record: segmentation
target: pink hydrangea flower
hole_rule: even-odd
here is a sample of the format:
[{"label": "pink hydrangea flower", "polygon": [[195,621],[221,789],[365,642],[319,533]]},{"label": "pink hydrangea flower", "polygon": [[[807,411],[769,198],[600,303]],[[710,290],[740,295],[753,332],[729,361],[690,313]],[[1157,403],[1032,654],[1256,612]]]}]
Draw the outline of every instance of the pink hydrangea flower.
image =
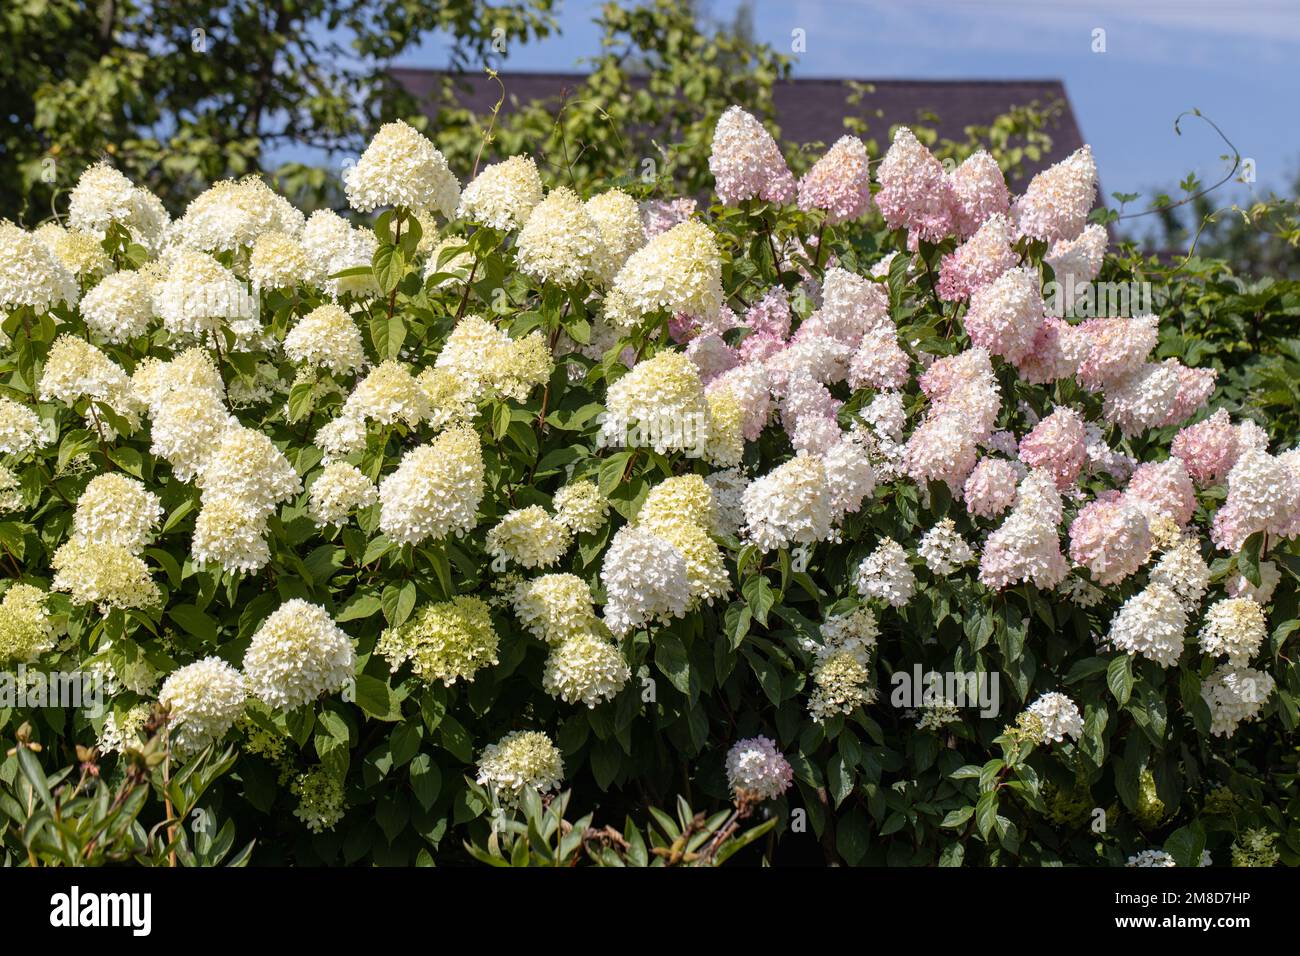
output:
[{"label": "pink hydrangea flower", "polygon": [[1067,576],[1069,567],[1060,549],[1058,528],[1062,515],[1062,503],[1051,475],[1032,471],[1022,480],[1014,508],[1002,525],[989,535],[981,555],[979,579],[987,587],[997,590],[1023,582],[1031,582],[1041,589],[1052,589]]},{"label": "pink hydrangea flower", "polygon": [[963,324],[973,344],[1005,357],[1013,363],[1024,357],[1031,349],[1037,333],[1045,318],[1045,306],[1041,296],[1039,273],[1035,269],[1023,268],[1009,269],[990,284],[978,289],[972,294],[969,310],[963,318]]},{"label": "pink hydrangea flower", "polygon": [[1057,408],[1037,424],[1019,443],[1019,459],[1032,468],[1042,468],[1053,476],[1059,489],[1063,491],[1074,484],[1086,460],[1086,434],[1084,422],[1077,412],[1068,408]]},{"label": "pink hydrangea flower", "polygon": [[766,332],[748,335],[739,343],[739,349],[741,360],[747,363],[757,362],[764,363],[770,358],[783,351],[786,346],[784,339]]},{"label": "pink hydrangea flower", "polygon": [[976,232],[952,253],[944,257],[940,267],[938,294],[946,302],[967,299],[973,292],[991,283],[1004,273],[1016,266],[1018,259],[1012,247],[1014,237],[1010,223],[1004,215],[994,214]]},{"label": "pink hydrangea flower", "polygon": [[798,206],[805,211],[820,210],[826,212],[826,223],[833,225],[860,218],[871,208],[869,158],[865,145],[856,137],[846,135],[840,138],[831,148],[805,175],[798,184]]},{"label": "pink hydrangea flower", "polygon": [[1196,483],[1203,486],[1217,483],[1227,476],[1239,453],[1237,428],[1231,423],[1227,410],[1219,409],[1209,418],[1181,429],[1175,436],[1171,445],[1171,453],[1183,460],[1189,474]]},{"label": "pink hydrangea flower", "polygon": [[1047,384],[1074,376],[1089,348],[1087,337],[1081,333],[1080,328],[1049,314],[1039,327],[1029,351],[1022,355],[1016,364],[1018,372],[1024,380],[1033,384]]},{"label": "pink hydrangea flower", "polygon": [[1079,366],[1078,379],[1085,388],[1098,390],[1129,377],[1142,366],[1158,339],[1158,318],[1152,314],[1130,318],[1101,318],[1089,320],[1078,327],[1080,333],[1086,337],[1088,349]]},{"label": "pink hydrangea flower", "polygon": [[959,234],[963,237],[971,237],[994,215],[1005,215],[1009,210],[1010,194],[1004,177],[996,161],[987,151],[978,150],[961,163],[948,177],[956,207],[956,216]]},{"label": "pink hydrangea flower", "polygon": [[709,161],[710,172],[715,176],[717,193],[725,205],[735,206],[749,198],[784,204],[794,197],[796,189],[794,178],[774,139],[756,118],[736,105],[724,111],[715,129]]},{"label": "pink hydrangea flower", "polygon": [[895,133],[893,142],[881,163],[876,177],[881,186],[875,200],[890,229],[907,228],[911,238],[937,243],[957,230],[957,198],[941,164],[907,127],[901,127]]},{"label": "pink hydrangea flower", "polygon": [[894,328],[889,312],[888,295],[883,285],[837,267],[827,270],[822,286],[822,304],[800,327],[800,334],[825,334],[855,347],[865,333],[881,327]]},{"label": "pink hydrangea flower", "polygon": [[850,364],[848,381],[851,388],[892,389],[902,388],[909,380],[910,359],[905,351],[899,346],[892,323],[890,327],[880,327],[864,334]]},{"label": "pink hydrangea flower", "polygon": [[1160,424],[1165,426],[1178,425],[1185,421],[1206,403],[1213,391],[1217,380],[1218,372],[1212,368],[1190,368],[1176,362],[1178,377],[1178,389],[1169,413]]},{"label": "pink hydrangea flower", "polygon": [[670,200],[648,200],[641,205],[641,212],[643,227],[648,240],[691,218],[696,211],[697,201],[692,198],[682,197]]},{"label": "pink hydrangea flower", "polygon": [[[1057,239],[1043,260],[1052,267],[1055,280],[1063,290],[1068,291],[1079,288],[1095,279],[1100,270],[1109,238],[1104,225],[1090,224],[1077,237],[1069,239]],[[1073,295],[1062,302],[1065,311],[1073,308]]]},{"label": "pink hydrangea flower", "polygon": [[739,364],[740,358],[738,351],[727,344],[721,336],[711,332],[692,339],[686,349],[686,353],[699,369],[702,383],[706,385],[718,376]]},{"label": "pink hydrangea flower", "polygon": [[978,443],[959,414],[949,411],[929,414],[912,433],[904,447],[903,460],[907,474],[916,482],[922,484],[928,481],[943,481],[954,491],[959,490],[975,466],[979,451]]},{"label": "pink hydrangea flower", "polygon": [[1171,457],[1161,462],[1149,462],[1138,467],[1131,478],[1125,492],[1125,499],[1145,510],[1149,520],[1162,517],[1171,519],[1181,527],[1186,526],[1193,516],[1196,506],[1195,489],[1183,461],[1177,457]]},{"label": "pink hydrangea flower", "polygon": [[941,479],[955,492],[959,492],[973,469],[979,454],[979,446],[991,434],[1000,406],[1000,396],[987,351],[978,348],[936,360],[919,379],[919,384],[932,403],[925,418],[908,439],[903,451],[903,465],[908,475],[918,482]]},{"label": "pink hydrangea flower", "polygon": [[774,741],[762,735],[738,741],[728,752],[725,762],[729,786],[737,799],[745,798],[763,801],[778,797],[792,785],[793,771],[790,764],[778,750]]},{"label": "pink hydrangea flower", "polygon": [[722,373],[708,383],[706,390],[710,395],[718,390],[726,390],[736,398],[742,409],[742,433],[746,441],[756,441],[769,420],[772,405],[768,378],[760,362],[746,362]]},{"label": "pink hydrangea flower", "polygon": [[1107,492],[1081,510],[1069,528],[1070,557],[1077,563],[1087,568],[1097,583],[1104,585],[1116,584],[1135,572],[1145,563],[1151,551],[1152,540],[1145,512],[1116,492]]},{"label": "pink hydrangea flower", "polygon": [[973,516],[988,518],[997,517],[1013,505],[1020,476],[1014,464],[1006,459],[994,458],[983,458],[975,467],[967,479],[963,488],[963,496],[967,510]]},{"label": "pink hydrangea flower", "polygon": [[1168,419],[1177,397],[1180,381],[1176,359],[1165,363],[1147,363],[1121,381],[1111,383],[1106,389],[1102,415],[1109,424],[1117,425],[1126,437],[1135,436],[1150,428],[1158,426]]},{"label": "pink hydrangea flower", "polygon": [[756,334],[766,334],[783,341],[789,334],[792,319],[788,296],[784,287],[778,285],[772,287],[746,311],[742,323]]},{"label": "pink hydrangea flower", "polygon": [[1049,242],[1077,237],[1083,229],[1096,197],[1097,173],[1089,146],[1084,146],[1066,159],[1039,173],[1031,181],[1026,191],[1012,206],[1012,214],[1021,234]]},{"label": "pink hydrangea flower", "polygon": [[1227,476],[1228,491],[1226,503],[1215,513],[1210,536],[1218,548],[1227,552],[1238,552],[1251,535],[1260,532],[1277,536],[1287,536],[1300,513],[1300,476],[1290,461],[1270,455],[1267,451],[1252,445],[1244,448]]}]

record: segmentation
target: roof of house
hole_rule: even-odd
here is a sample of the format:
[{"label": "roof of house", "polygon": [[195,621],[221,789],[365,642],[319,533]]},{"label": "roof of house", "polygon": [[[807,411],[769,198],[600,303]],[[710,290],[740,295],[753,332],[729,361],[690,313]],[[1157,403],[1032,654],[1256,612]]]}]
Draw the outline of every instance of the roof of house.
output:
[{"label": "roof of house", "polygon": [[[1062,81],[1056,80],[857,80],[874,88],[855,105],[849,105],[850,79],[798,78],[777,82],[773,92],[776,122],[784,140],[797,143],[831,143],[845,133],[843,119],[852,114],[867,122],[868,134],[883,142],[893,124],[915,124],[927,113],[937,118],[925,120],[943,138],[964,140],[966,126],[985,126],[1012,107],[1061,102],[1062,110],[1047,130],[1053,141],[1049,153],[1037,161],[1025,161],[1025,175],[1030,175],[1062,159],[1084,144]],[[509,114],[513,105],[538,100],[558,101],[565,91],[577,91],[585,80],[579,73],[512,72],[499,74],[508,94],[502,113]],[[482,74],[457,74],[458,104],[477,112],[487,112],[496,104],[501,91],[495,81]],[[428,102],[446,71],[412,68],[392,68],[391,74],[421,102]]]}]

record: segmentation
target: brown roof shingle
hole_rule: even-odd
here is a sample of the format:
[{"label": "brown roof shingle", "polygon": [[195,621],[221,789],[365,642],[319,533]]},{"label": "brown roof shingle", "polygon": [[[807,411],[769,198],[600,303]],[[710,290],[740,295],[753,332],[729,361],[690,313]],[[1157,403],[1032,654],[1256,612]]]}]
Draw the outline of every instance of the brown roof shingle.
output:
[{"label": "brown roof shingle", "polygon": [[[892,124],[916,124],[926,112],[938,118],[927,122],[943,138],[964,140],[966,126],[986,126],[1011,107],[1062,102],[1061,112],[1047,130],[1053,141],[1050,151],[1038,161],[1025,161],[1026,177],[1068,156],[1084,142],[1061,80],[851,80],[835,78],[798,78],[777,82],[773,92],[776,118],[783,140],[801,144],[816,142],[831,143],[844,133],[843,117],[854,114],[868,123],[868,135],[884,143]],[[508,95],[502,113],[507,114],[518,104],[537,100],[558,102],[564,92],[580,89],[585,77],[576,73],[517,72],[500,74]],[[481,114],[490,110],[499,98],[500,88],[484,74],[456,74],[458,104]],[[393,67],[391,74],[422,103],[428,103],[445,71]],[[855,106],[847,103],[853,81],[874,87]]]}]

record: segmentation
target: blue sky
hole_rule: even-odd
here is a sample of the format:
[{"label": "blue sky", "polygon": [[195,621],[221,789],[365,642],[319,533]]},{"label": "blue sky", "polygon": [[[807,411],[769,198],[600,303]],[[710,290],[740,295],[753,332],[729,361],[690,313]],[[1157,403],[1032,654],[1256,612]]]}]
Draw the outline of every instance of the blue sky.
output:
[{"label": "blue sky", "polygon": [[[756,0],[756,37],[788,52],[794,28],[806,30],[807,50],[795,56],[795,75],[870,78],[1061,78],[1064,82],[1085,139],[1092,144],[1106,191],[1150,194],[1162,188],[1172,189],[1191,170],[1210,183],[1222,176],[1225,147],[1209,127],[1195,121],[1184,122],[1181,137],[1172,128],[1178,114],[1195,106],[1216,122],[1257,168],[1256,192],[1285,186],[1300,166],[1300,0],[825,0]],[[600,33],[592,23],[601,6],[599,0],[559,0],[560,36],[510,51],[506,70],[579,70],[581,58],[598,53]],[[445,65],[445,43],[435,38],[399,62],[407,66]],[[707,8],[716,19],[729,20],[740,0],[714,0]],[[1251,188],[1239,186],[1221,191],[1222,202],[1249,201]],[[1093,30],[1105,29],[1106,52],[1093,53]]]}]

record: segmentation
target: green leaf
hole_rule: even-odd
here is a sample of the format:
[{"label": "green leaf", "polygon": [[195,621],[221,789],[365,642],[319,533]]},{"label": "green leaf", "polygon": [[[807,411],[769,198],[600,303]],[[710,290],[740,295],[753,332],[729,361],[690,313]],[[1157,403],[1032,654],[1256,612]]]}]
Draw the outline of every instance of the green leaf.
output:
[{"label": "green leaf", "polygon": [[591,750],[590,761],[591,770],[597,784],[602,791],[607,790],[616,778],[624,757],[621,747],[614,740],[596,741]]},{"label": "green leaf", "polygon": [[168,616],[174,621],[186,632],[207,643],[216,643],[218,629],[212,618],[192,604],[179,604],[168,608]]},{"label": "green leaf", "polygon": [[679,637],[669,632],[658,635],[655,640],[655,662],[657,667],[669,680],[675,688],[684,694],[690,695],[690,665],[688,655]]},{"label": "green leaf", "polygon": [[377,284],[384,295],[390,294],[397,286],[405,272],[406,264],[405,255],[401,249],[391,244],[383,244],[378,247],[372,257],[372,269]]},{"label": "green leaf", "polygon": [[1067,672],[1063,680],[1064,684],[1074,684],[1107,670],[1110,663],[1105,657],[1092,656],[1075,662]]},{"label": "green leaf", "polygon": [[1198,820],[1176,830],[1165,840],[1163,849],[1172,856],[1179,867],[1199,867],[1206,842],[1206,832]]},{"label": "green leaf", "polygon": [[856,809],[836,820],[836,850],[850,866],[858,864],[866,854],[869,844],[869,828],[865,815]]},{"label": "green leaf", "polygon": [[389,740],[389,746],[395,768],[403,766],[414,757],[419,748],[423,732],[422,725],[416,721],[406,721],[393,730]]},{"label": "green leaf", "polygon": [[441,774],[437,765],[428,753],[419,753],[412,758],[408,772],[412,790],[418,803],[427,811],[431,809],[437,798],[441,785]]},{"label": "green leaf", "polygon": [[449,715],[444,715],[439,724],[439,733],[440,741],[445,748],[460,760],[467,763],[471,761],[473,756],[473,741],[467,730],[457,721]]},{"label": "green leaf", "polygon": [[381,599],[372,594],[357,594],[336,614],[335,620],[340,623],[350,621],[367,619],[381,611]]},{"label": "green leaf", "polygon": [[768,613],[776,601],[776,594],[766,576],[760,573],[748,578],[742,586],[742,592],[755,620],[761,625],[766,627],[768,622]]},{"label": "green leaf", "polygon": [[1248,537],[1237,556],[1237,565],[1239,570],[1253,586],[1260,587],[1262,582],[1260,566],[1260,557],[1265,537],[1263,532],[1256,532]]},{"label": "green leaf", "polygon": [[982,794],[975,808],[976,825],[982,837],[987,840],[996,822],[998,807],[998,793],[992,790]]},{"label": "green leaf", "polygon": [[957,810],[950,811],[944,818],[940,826],[944,828],[958,829],[964,826],[974,813],[976,809],[972,806],[968,806]]},{"label": "green leaf", "polygon": [[316,385],[315,381],[305,381],[294,384],[291,389],[288,400],[288,413],[289,421],[296,422],[305,418],[312,412],[314,404],[313,399]]},{"label": "green leaf", "polygon": [[396,721],[401,719],[400,703],[395,692],[387,683],[369,675],[361,674],[356,677],[356,704],[367,714],[377,719],[385,721]]},{"label": "green leaf", "polygon": [[384,615],[390,626],[397,627],[404,623],[409,617],[415,605],[417,594],[415,585],[413,581],[407,581],[401,584],[391,584],[386,587],[383,593],[381,602]]},{"label": "green leaf", "polygon": [[1132,693],[1134,682],[1131,657],[1126,654],[1121,654],[1110,661],[1107,667],[1107,684],[1112,694],[1121,706],[1127,703]]}]

